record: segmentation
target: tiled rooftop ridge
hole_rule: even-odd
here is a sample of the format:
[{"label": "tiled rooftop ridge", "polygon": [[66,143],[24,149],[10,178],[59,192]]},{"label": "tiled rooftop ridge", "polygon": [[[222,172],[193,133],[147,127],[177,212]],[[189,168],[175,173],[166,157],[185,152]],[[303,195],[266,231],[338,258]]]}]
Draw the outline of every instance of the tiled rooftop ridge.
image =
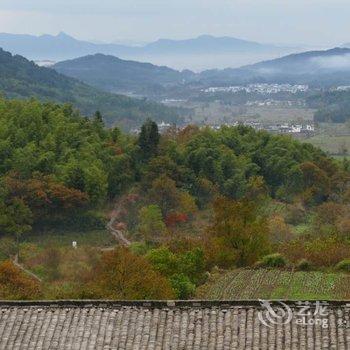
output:
[{"label": "tiled rooftop ridge", "polygon": [[[78,349],[105,350],[120,349],[131,350],[135,349],[174,350],[180,349],[213,350],[250,349],[254,350],[263,349],[289,350],[306,349],[336,349],[345,350],[350,349],[350,327],[344,327],[350,323],[350,301],[328,301],[329,311],[325,318],[329,327],[325,328],[320,324],[310,324],[302,326],[292,322],[286,323],[280,322],[269,325],[263,324],[259,317],[262,308],[259,301],[252,300],[244,301],[107,301],[85,300],[63,300],[61,301],[0,301],[0,350],[14,349],[25,350]],[[294,312],[298,306],[297,301],[285,301]],[[347,324],[339,327],[339,320],[344,320]],[[313,320],[312,316],[306,319]]]},{"label": "tiled rooftop ridge", "polygon": [[[120,307],[124,306],[137,307],[164,308],[171,307],[181,308],[208,307],[251,307],[258,308],[262,306],[260,300],[191,300],[135,300],[85,300],[68,299],[66,300],[24,300],[17,301],[0,300],[0,308],[6,306],[20,307],[31,306],[73,307]],[[350,309],[350,300],[322,300],[322,302],[328,303],[330,307],[344,307],[348,305]],[[281,301],[291,307],[297,306],[300,301],[296,300],[271,300],[271,304],[277,304]],[[312,303],[316,301],[310,300],[308,301],[302,301]]]}]

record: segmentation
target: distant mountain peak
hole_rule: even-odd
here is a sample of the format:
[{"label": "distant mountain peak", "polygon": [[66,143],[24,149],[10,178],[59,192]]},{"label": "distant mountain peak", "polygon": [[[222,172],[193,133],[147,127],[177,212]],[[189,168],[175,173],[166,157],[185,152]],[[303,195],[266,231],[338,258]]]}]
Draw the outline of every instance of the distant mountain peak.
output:
[{"label": "distant mountain peak", "polygon": [[44,34],[37,37],[35,36],[30,36],[33,40],[37,39],[41,39],[58,40],[56,39],[65,40],[72,40],[76,41],[77,40],[73,37],[62,31],[57,34],[58,35]]},{"label": "distant mountain peak", "polygon": [[63,39],[68,40],[66,39],[73,40],[75,41],[76,39],[68,34],[62,31],[60,32],[56,35],[56,38]]},{"label": "distant mountain peak", "polygon": [[62,31],[58,33],[57,36],[58,37],[72,37],[68,35],[68,34],[63,31]]}]

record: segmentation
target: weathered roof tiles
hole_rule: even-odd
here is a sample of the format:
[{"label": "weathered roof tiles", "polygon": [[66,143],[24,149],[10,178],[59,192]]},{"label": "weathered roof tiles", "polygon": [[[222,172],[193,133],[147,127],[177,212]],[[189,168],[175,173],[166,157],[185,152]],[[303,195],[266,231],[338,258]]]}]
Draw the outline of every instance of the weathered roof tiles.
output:
[{"label": "weathered roof tiles", "polygon": [[[52,349],[92,349],[152,349],[156,350],[175,349],[195,349],[199,350],[234,349],[336,349],[345,350],[350,349],[350,313],[346,303],[331,303],[327,314],[324,318],[328,327],[322,327],[321,323],[316,324],[311,316],[306,317],[312,321],[305,325],[300,325],[295,322],[280,322],[264,325],[259,314],[262,310],[258,302],[104,302],[62,301],[58,302],[0,302],[0,350],[25,349],[29,350]],[[297,306],[293,303],[289,303],[290,310],[296,311]]]}]

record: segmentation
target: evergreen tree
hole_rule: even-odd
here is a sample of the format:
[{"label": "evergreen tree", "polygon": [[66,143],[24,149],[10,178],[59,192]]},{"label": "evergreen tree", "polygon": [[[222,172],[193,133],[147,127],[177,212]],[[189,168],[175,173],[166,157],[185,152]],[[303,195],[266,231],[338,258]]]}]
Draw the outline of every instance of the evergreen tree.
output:
[{"label": "evergreen tree", "polygon": [[141,131],[138,142],[141,149],[142,154],[142,158],[146,160],[149,159],[157,154],[159,141],[160,141],[160,135],[159,133],[157,124],[153,121],[149,119],[142,125]]},{"label": "evergreen tree", "polygon": [[102,115],[100,111],[96,111],[94,115],[94,119],[95,123],[104,125],[104,123]]}]

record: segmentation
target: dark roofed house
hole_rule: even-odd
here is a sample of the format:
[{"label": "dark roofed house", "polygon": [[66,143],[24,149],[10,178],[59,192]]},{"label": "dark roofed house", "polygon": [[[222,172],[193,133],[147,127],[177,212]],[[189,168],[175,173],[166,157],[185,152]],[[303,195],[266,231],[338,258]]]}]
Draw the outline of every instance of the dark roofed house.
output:
[{"label": "dark roofed house", "polygon": [[[325,306],[308,303],[301,304],[290,302],[271,304],[262,304],[256,301],[224,302],[226,301],[150,302],[56,301],[58,302],[0,302],[0,350],[25,349],[37,350],[44,349],[106,349],[195,349],[199,350],[234,349],[336,349],[345,350],[350,349],[350,316],[348,304],[344,302],[331,302]],[[307,311],[307,316],[301,316]]]}]

